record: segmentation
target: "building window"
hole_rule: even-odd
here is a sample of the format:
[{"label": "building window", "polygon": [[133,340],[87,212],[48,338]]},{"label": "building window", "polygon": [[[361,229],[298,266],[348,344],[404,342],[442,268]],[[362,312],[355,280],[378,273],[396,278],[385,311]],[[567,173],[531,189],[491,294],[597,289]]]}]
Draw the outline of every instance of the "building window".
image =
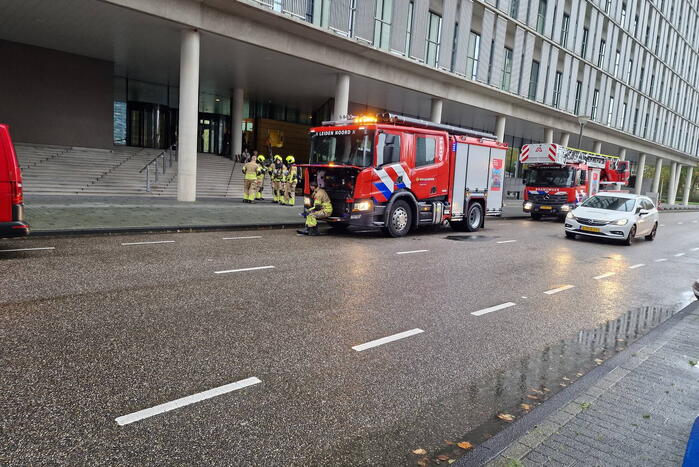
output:
[{"label": "building window", "polygon": [[546,16],[547,4],[546,0],[540,0],[538,9],[536,29],[539,33],[543,34],[544,32]]},{"label": "building window", "polygon": [[624,129],[626,117],[627,111],[627,103],[623,103],[621,115],[621,121],[620,128]]},{"label": "building window", "polygon": [[568,38],[568,34],[570,22],[570,17],[568,14],[564,14],[562,19],[561,34],[561,39],[560,43],[562,47],[566,47]]},{"label": "building window", "polygon": [[609,106],[606,124],[607,126],[611,126],[613,115],[614,99],[613,95],[609,100]]},{"label": "building window", "polygon": [[582,83],[581,81],[577,81],[576,86],[575,94],[574,111],[575,115],[579,115],[580,111],[581,99],[582,87]]},{"label": "building window", "polygon": [[618,75],[619,68],[620,62],[620,51],[618,50],[617,49],[615,57],[614,70],[613,76],[616,78]]},{"label": "building window", "polygon": [[536,96],[539,74],[539,62],[532,60],[530,79],[528,91],[528,98],[532,100],[536,100]]},{"label": "building window", "polygon": [[440,46],[440,42],[442,19],[440,16],[431,12],[429,14],[429,25],[427,43],[427,65],[436,66],[438,61]]},{"label": "building window", "polygon": [[560,107],[560,101],[562,82],[562,73],[557,71],[555,75],[554,85],[553,90],[553,99],[552,103],[553,107],[558,108]]},{"label": "building window", "polygon": [[408,5],[408,12],[406,34],[406,55],[410,57],[411,47],[411,40],[412,34],[413,22],[414,2],[411,0]]},{"label": "building window", "polygon": [[502,74],[502,89],[506,91],[510,91],[512,70],[512,65],[513,53],[512,49],[505,47],[504,52],[504,60]]},{"label": "building window", "polygon": [[599,90],[595,89],[593,93],[592,107],[591,110],[591,119],[596,120],[599,101]]},{"label": "building window", "polygon": [[415,166],[421,166],[434,164],[435,160],[436,146],[436,139],[432,137],[420,137],[416,137],[415,162]]},{"label": "building window", "polygon": [[604,58],[606,45],[606,41],[601,39],[600,44],[599,54],[598,56],[597,65],[598,67],[602,67],[603,60]]},{"label": "building window", "polygon": [[477,75],[478,65],[479,61],[480,39],[480,35],[472,31],[470,32],[469,45],[467,59],[467,76],[474,80],[476,79]]},{"label": "building window", "polygon": [[388,49],[389,45],[392,4],[392,0],[376,0],[375,17],[374,40],[374,46],[383,49]]},{"label": "building window", "polygon": [[517,18],[519,6],[519,0],[511,0],[509,13],[511,17],[516,18]]},{"label": "building window", "polygon": [[588,44],[589,33],[589,29],[587,28],[583,28],[581,51],[580,53],[581,57],[585,58]]}]

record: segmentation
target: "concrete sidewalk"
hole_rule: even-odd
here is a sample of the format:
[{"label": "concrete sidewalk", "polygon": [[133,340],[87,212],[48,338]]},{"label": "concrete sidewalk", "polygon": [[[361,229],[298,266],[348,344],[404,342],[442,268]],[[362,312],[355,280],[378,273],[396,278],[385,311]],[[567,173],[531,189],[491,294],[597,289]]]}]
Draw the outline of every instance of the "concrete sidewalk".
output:
[{"label": "concrete sidewalk", "polygon": [[[252,205],[243,203],[242,199],[222,198],[203,198],[193,203],[181,203],[171,198],[158,197],[66,195],[62,196],[40,195],[30,195],[25,198],[26,216],[34,234],[57,234],[94,231],[100,232],[139,230],[268,227],[303,225],[303,219],[298,215],[302,210],[303,197],[296,197],[296,207],[281,206],[273,203],[268,199]],[[521,201],[508,201],[504,207],[503,218],[526,217],[521,208]]]},{"label": "concrete sidewalk", "polygon": [[[699,411],[699,302],[695,302],[663,325],[596,369],[607,372],[583,390],[572,400],[565,400],[565,390],[460,460],[458,465],[521,466],[549,465],[574,466],[681,466],[687,440],[693,423]],[[550,411],[542,418],[540,412]],[[558,406],[552,412],[550,404]],[[577,384],[586,385],[582,378]]]}]

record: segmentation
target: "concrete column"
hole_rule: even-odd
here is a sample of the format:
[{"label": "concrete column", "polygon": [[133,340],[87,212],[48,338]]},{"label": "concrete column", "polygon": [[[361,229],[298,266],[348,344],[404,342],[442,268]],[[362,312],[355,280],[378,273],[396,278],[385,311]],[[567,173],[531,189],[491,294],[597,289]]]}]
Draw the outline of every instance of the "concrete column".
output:
[{"label": "concrete column", "polygon": [[663,162],[662,158],[658,157],[657,157],[654,177],[652,187],[652,192],[658,193],[658,197],[659,195],[659,191],[661,175],[662,168]]},{"label": "concrete column", "polygon": [[600,141],[596,141],[594,142],[593,151],[595,153],[601,153],[602,149],[602,142]]},{"label": "concrete column", "polygon": [[626,148],[620,148],[619,153],[619,160],[621,161],[625,161],[626,159]]},{"label": "concrete column", "polygon": [[553,143],[554,132],[552,128],[545,128],[544,131],[544,143]]},{"label": "concrete column", "polygon": [[503,142],[504,140],[506,121],[506,117],[504,116],[497,116],[496,121],[495,130],[496,138],[498,142]]},{"label": "concrete column", "polygon": [[677,163],[672,161],[670,175],[668,183],[668,189],[667,204],[669,205],[674,204],[674,200],[676,195],[676,190],[674,186],[676,178],[677,168]]},{"label": "concrete column", "polygon": [[442,119],[442,115],[443,101],[440,99],[433,98],[431,104],[431,122],[436,123],[441,123]]},{"label": "concrete column", "polygon": [[688,205],[689,203],[689,199],[691,190],[692,182],[693,170],[694,168],[690,166],[691,167],[688,167],[686,178],[684,191],[682,204],[684,205]]},{"label": "concrete column", "polygon": [[192,202],[196,200],[197,139],[198,126],[199,80],[200,39],[199,31],[188,29],[182,32],[181,39],[180,62],[179,109],[178,150],[178,188],[177,195],[178,201]]},{"label": "concrete column", "polygon": [[233,159],[235,159],[235,156],[242,153],[242,132],[243,118],[244,96],[244,90],[240,88],[235,88],[233,91],[233,95],[231,105],[232,126],[231,131],[231,148]]},{"label": "concrete column", "polygon": [[643,175],[645,167],[646,155],[645,153],[641,153],[639,159],[637,172],[636,179],[635,188],[634,190],[635,194],[641,194],[642,185],[643,181]]},{"label": "concrete column", "polygon": [[560,143],[561,146],[568,147],[569,145],[570,137],[570,133],[566,132],[564,132],[563,134],[562,132]]},{"label": "concrete column", "polygon": [[338,74],[337,79],[335,96],[334,105],[333,120],[339,120],[348,115],[349,96],[350,76],[347,74]]}]

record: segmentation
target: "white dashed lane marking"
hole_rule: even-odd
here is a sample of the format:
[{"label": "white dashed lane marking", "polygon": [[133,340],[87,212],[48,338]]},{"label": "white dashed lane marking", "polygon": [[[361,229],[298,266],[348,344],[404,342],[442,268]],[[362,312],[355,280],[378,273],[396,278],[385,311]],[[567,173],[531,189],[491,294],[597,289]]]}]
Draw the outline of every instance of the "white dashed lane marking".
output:
[{"label": "white dashed lane marking", "polygon": [[598,280],[600,280],[614,275],[617,273],[612,272],[609,272],[593,277],[593,279]]},{"label": "white dashed lane marking", "polygon": [[475,316],[479,316],[496,311],[511,307],[516,305],[516,304],[512,302],[509,302],[483,309],[470,313]]},{"label": "white dashed lane marking", "polygon": [[256,384],[261,382],[257,377],[252,377],[185,397],[126,415],[114,419],[118,425],[122,426],[147,418],[211,398]]},{"label": "white dashed lane marking", "polygon": [[358,345],[352,347],[352,349],[359,352],[388,343],[409,337],[424,332],[422,329],[416,328],[414,329],[396,334],[382,338]]},{"label": "white dashed lane marking", "polygon": [[242,236],[240,237],[225,237],[221,239],[224,240],[233,240],[252,239],[258,239],[263,237],[261,236]]},{"label": "white dashed lane marking", "polygon": [[499,241],[497,242],[498,244],[511,243],[518,241],[516,240],[506,240],[504,241]]},{"label": "white dashed lane marking", "polygon": [[550,295],[558,293],[575,287],[574,285],[566,285],[550,290],[544,292],[544,294]]},{"label": "white dashed lane marking", "polygon": [[121,243],[122,246],[130,246],[139,245],[156,244],[175,243],[175,241],[173,240],[170,240],[166,241],[158,241],[138,242],[131,242]]},{"label": "white dashed lane marking", "polygon": [[218,274],[224,274],[229,273],[242,272],[258,270],[271,269],[275,268],[275,266],[259,266],[261,267],[257,267],[245,268],[228,270],[216,271],[213,273]]},{"label": "white dashed lane marking", "polygon": [[430,251],[428,250],[425,249],[421,250],[417,250],[407,251],[397,252],[396,254],[398,255],[409,254],[425,252]]},{"label": "white dashed lane marking", "polygon": [[30,248],[14,249],[0,250],[0,253],[9,252],[33,251],[50,250],[55,250],[55,247],[39,247],[35,248]]},{"label": "white dashed lane marking", "polygon": [[628,267],[630,268],[628,269],[634,269],[638,268],[643,267],[646,265],[641,263],[640,264],[636,264]]}]

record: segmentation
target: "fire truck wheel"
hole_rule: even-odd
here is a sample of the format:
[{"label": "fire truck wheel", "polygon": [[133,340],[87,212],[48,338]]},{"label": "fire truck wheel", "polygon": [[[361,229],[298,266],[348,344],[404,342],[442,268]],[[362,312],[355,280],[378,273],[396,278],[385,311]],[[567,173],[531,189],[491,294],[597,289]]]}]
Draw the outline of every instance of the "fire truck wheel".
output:
[{"label": "fire truck wheel", "polygon": [[407,235],[412,225],[412,213],[408,204],[402,200],[398,200],[393,204],[386,221],[386,225],[385,229],[387,233],[393,237],[401,237]]},{"label": "fire truck wheel", "polygon": [[633,225],[630,230],[628,237],[625,239],[624,244],[628,246],[632,245],[632,243],[635,237],[637,229],[636,225]]}]

